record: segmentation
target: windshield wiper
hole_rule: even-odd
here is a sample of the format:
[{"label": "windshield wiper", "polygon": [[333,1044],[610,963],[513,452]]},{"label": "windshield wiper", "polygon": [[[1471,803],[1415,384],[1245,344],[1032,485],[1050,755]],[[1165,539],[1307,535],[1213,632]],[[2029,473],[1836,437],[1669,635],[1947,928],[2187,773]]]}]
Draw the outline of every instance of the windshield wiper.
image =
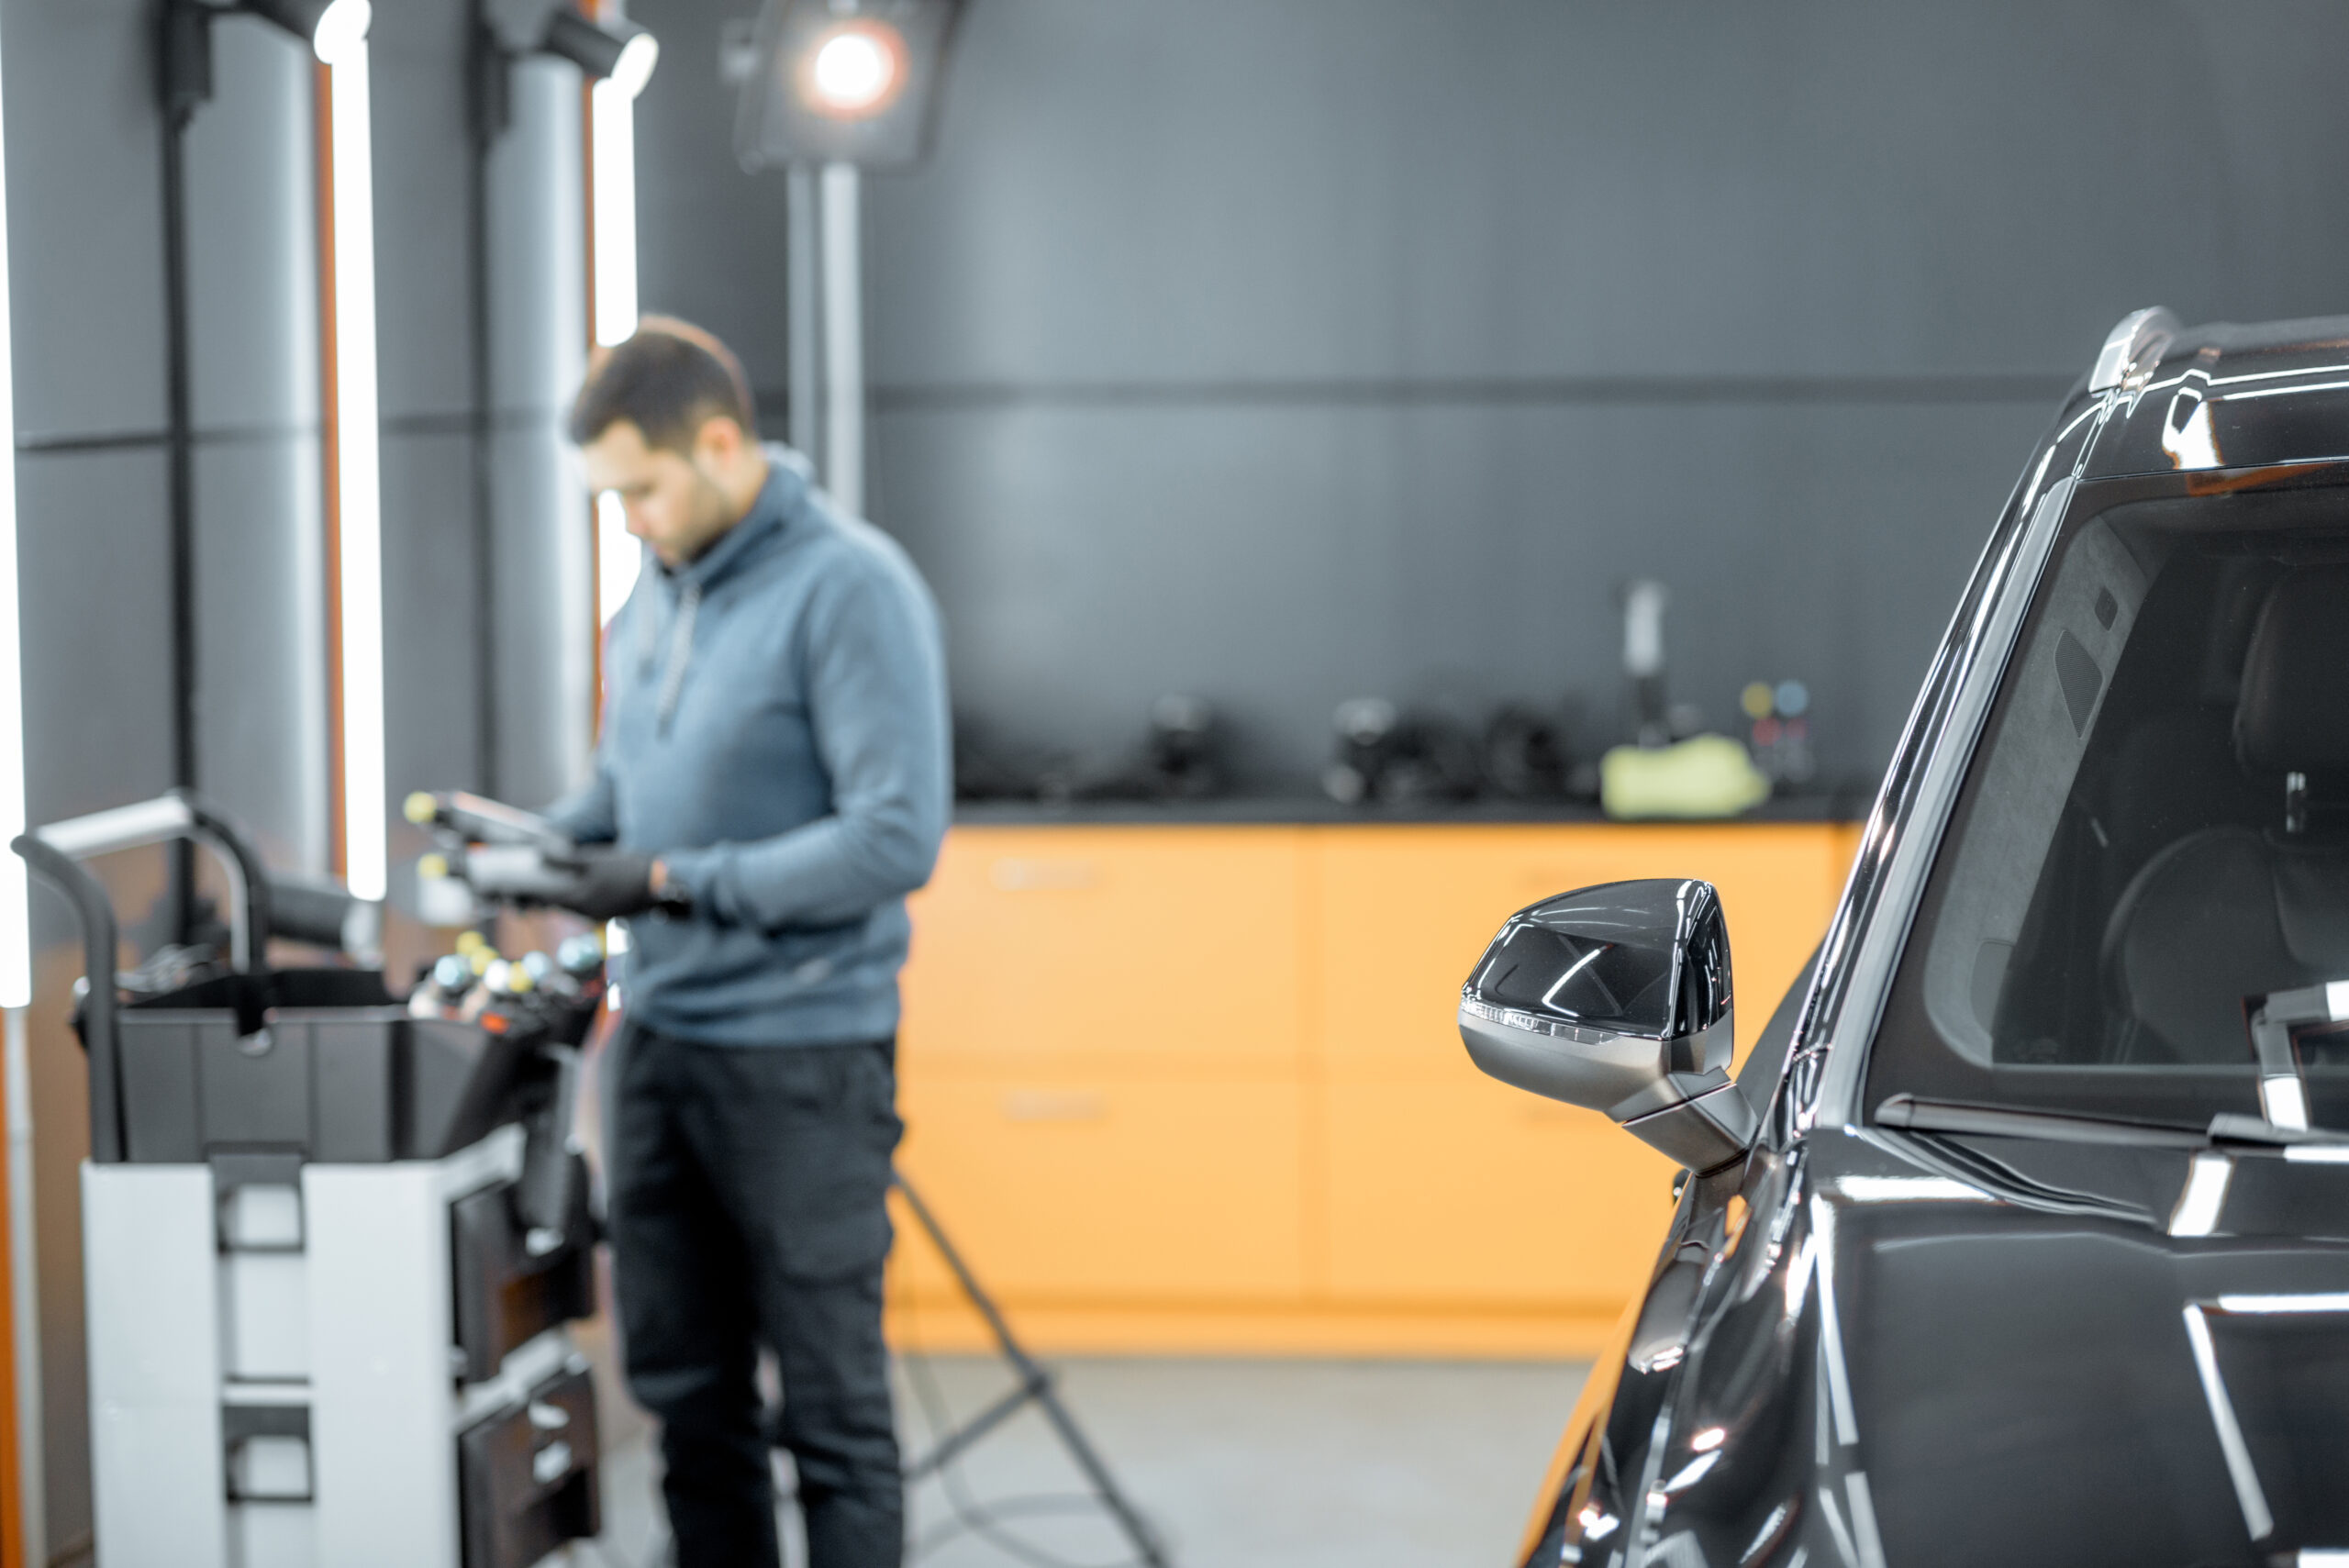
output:
[{"label": "windshield wiper", "polygon": [[2079,1143],[2199,1150],[2230,1144],[2274,1147],[2296,1144],[2337,1144],[2349,1141],[2349,1135],[2327,1130],[2284,1128],[2241,1113],[2219,1113],[2204,1128],[2105,1114],[1967,1103],[1900,1094],[1889,1097],[1877,1107],[1874,1119],[1880,1125],[1909,1130],[2022,1138]]}]

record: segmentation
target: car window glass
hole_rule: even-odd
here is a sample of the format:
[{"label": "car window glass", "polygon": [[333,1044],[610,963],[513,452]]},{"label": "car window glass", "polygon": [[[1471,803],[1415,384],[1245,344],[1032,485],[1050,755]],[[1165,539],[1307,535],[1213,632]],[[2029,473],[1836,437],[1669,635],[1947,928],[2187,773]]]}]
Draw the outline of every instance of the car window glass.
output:
[{"label": "car window glass", "polygon": [[[1870,1069],[1869,1103],[1895,1091],[2202,1120],[2218,1109],[2256,1112],[2256,1063],[2246,1018],[2270,993],[2349,978],[2349,749],[2329,716],[2349,712],[2349,503],[2336,491],[2143,501],[2100,513],[2081,502],[2038,589],[1920,905]],[[2349,1125],[2349,1053],[2309,1029],[2298,1050],[2310,1094],[2339,1125]]]}]

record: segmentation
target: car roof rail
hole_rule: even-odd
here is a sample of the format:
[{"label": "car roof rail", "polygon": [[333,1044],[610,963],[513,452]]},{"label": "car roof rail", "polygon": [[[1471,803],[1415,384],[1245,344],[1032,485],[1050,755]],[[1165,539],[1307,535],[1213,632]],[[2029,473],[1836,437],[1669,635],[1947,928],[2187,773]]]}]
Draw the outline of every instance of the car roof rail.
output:
[{"label": "car roof rail", "polygon": [[2183,330],[2178,318],[2165,307],[2154,306],[2135,310],[2117,323],[2106,339],[2088,378],[2087,391],[2097,394],[2120,385],[2126,375],[2150,351],[2156,354]]}]

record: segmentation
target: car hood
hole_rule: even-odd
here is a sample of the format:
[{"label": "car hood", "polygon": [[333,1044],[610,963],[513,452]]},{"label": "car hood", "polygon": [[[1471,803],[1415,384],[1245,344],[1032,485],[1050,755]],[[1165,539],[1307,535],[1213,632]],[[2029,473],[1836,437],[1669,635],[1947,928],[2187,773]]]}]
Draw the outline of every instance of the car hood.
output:
[{"label": "car hood", "polygon": [[2306,1548],[2349,1548],[2349,1493],[2336,1474],[2349,1428],[2349,1166],[2289,1164],[2277,1155],[2214,1156],[2177,1151],[1838,1129],[1816,1134],[1748,1182],[1749,1217],[1731,1244],[1708,1262],[1678,1369],[1653,1348],[1626,1378],[1669,1377],[1652,1403],[1619,1397],[1607,1436],[1593,1517],[1626,1527],[1615,1546],[1630,1562],[1809,1563],[2265,1563]]}]

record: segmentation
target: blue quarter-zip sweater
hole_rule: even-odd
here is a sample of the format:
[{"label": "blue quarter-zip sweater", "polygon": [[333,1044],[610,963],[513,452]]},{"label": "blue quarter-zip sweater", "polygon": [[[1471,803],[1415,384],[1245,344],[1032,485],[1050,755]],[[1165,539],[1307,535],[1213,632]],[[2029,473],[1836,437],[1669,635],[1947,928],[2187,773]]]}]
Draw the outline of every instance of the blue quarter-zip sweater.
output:
[{"label": "blue quarter-zip sweater", "polygon": [[646,916],[631,921],[625,1005],[640,1024],[694,1040],[753,1047],[812,1045],[885,1038],[898,1024],[897,976],[910,939],[904,897],[929,879],[951,807],[949,722],[938,616],[928,590],[901,548],[868,524],[839,515],[796,451],[769,447],[770,476],[750,512],[696,562],[672,572],[651,558],[605,637],[603,721],[591,781],[548,812],[574,839],[657,854],[694,904],[690,917]]}]

